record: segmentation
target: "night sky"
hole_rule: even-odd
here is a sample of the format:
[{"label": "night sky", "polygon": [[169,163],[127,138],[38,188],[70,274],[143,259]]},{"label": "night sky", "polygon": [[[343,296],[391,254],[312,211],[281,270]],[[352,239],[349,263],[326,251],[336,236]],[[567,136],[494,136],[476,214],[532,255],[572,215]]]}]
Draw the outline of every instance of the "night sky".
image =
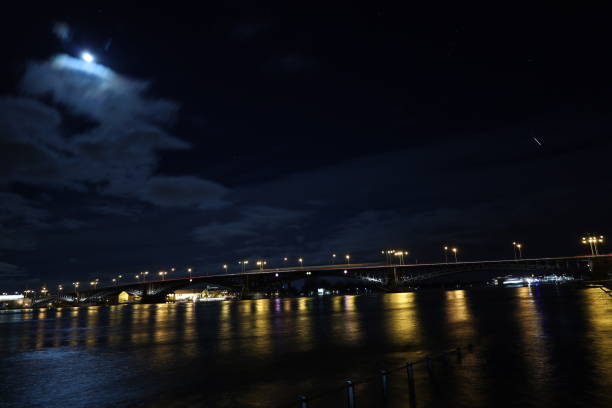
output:
[{"label": "night sky", "polygon": [[[516,9],[454,8],[440,4],[429,10],[376,2],[362,7],[347,4],[264,6],[236,1],[188,8],[133,8],[30,6],[2,14],[0,102],[0,290],[12,290],[161,269],[194,267],[197,274],[219,272],[224,262],[237,272],[239,259],[267,259],[272,266],[303,257],[305,264],[328,263],[331,253],[350,254],[355,262],[380,260],[381,248],[409,249],[409,262],[440,261],[444,244],[458,246],[461,260],[513,257],[512,240],[524,242],[526,256],[584,255],[579,239],[585,232],[608,234],[611,223],[612,27],[608,10],[553,7]],[[97,58],[93,64],[79,58],[86,49]]]}]

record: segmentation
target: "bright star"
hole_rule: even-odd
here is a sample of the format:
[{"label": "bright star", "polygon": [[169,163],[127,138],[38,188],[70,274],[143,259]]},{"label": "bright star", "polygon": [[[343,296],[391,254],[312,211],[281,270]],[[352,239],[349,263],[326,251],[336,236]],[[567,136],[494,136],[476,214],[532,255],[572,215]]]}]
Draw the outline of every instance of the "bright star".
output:
[{"label": "bright star", "polygon": [[90,63],[94,61],[94,56],[90,53],[86,51],[81,54],[81,58],[86,62]]}]

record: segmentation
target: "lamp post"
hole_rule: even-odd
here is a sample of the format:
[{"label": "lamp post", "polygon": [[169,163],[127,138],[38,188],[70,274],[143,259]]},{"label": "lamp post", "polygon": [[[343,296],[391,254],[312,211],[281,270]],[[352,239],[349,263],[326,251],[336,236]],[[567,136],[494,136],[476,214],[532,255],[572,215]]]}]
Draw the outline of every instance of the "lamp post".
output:
[{"label": "lamp post", "polygon": [[242,271],[244,274],[246,266],[248,264],[248,260],[245,260],[237,262],[242,266]]},{"label": "lamp post", "polygon": [[259,268],[260,271],[263,271],[264,266],[267,264],[267,261],[262,260],[258,260],[256,263],[256,264]]},{"label": "lamp post", "polygon": [[395,252],[395,256],[399,257],[400,265],[404,265],[405,261],[404,257],[408,255],[408,251],[406,251],[400,250],[402,251],[397,251]]},{"label": "lamp post", "polygon": [[454,247],[450,250],[453,252],[455,259],[455,263],[459,262],[458,261],[457,256],[458,249],[455,247]]},{"label": "lamp post", "polygon": [[335,264],[336,259],[336,255],[334,252],[332,255],[332,264]]},{"label": "lamp post", "polygon": [[350,254],[346,254],[345,257],[347,262],[347,266],[350,266]]},{"label": "lamp post", "polygon": [[78,282],[73,282],[73,286],[75,287],[76,301],[77,303],[79,300],[79,294],[78,290],[80,283]]},{"label": "lamp post", "polygon": [[[522,259],[522,252],[523,244],[518,242],[513,242],[514,253],[515,259]],[[518,256],[517,258],[517,254],[518,252]]]},{"label": "lamp post", "polygon": [[590,236],[582,237],[582,243],[586,245],[587,244],[589,245],[591,252],[592,255],[599,255],[598,249],[597,245],[603,243],[604,241],[604,236],[602,235],[598,236],[592,235]]},{"label": "lamp post", "polygon": [[228,266],[227,264],[223,264],[224,273],[226,273],[227,275],[228,270]]},{"label": "lamp post", "polygon": [[298,261],[299,262],[301,267],[303,267],[303,258],[299,258]]},{"label": "lamp post", "polygon": [[169,273],[166,271],[159,271],[159,276],[163,277],[162,278],[162,282],[163,280],[164,282],[166,275]]},{"label": "lamp post", "polygon": [[63,290],[63,286],[61,285],[62,284],[58,285],[58,298],[62,297],[61,296],[61,294]]},{"label": "lamp post", "polygon": [[116,287],[118,284],[118,283],[116,278],[112,278],[112,281],[115,285]]},{"label": "lamp post", "polygon": [[186,269],[188,270],[187,271],[189,275],[189,281],[192,282],[192,268],[190,267]]},{"label": "lamp post", "polygon": [[445,263],[448,263],[448,253],[449,249],[448,246],[445,246],[443,247],[444,251],[445,259]]}]

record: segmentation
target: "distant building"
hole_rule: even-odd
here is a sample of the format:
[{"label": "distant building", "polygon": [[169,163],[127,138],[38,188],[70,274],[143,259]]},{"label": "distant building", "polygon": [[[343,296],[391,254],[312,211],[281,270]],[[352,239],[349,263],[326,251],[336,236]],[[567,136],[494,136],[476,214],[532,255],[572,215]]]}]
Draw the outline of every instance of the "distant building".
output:
[{"label": "distant building", "polygon": [[32,306],[32,299],[26,298],[22,295],[19,295],[0,295],[0,309],[9,309],[28,308]]},{"label": "distant building", "polygon": [[121,291],[123,292],[120,292],[117,299],[119,304],[125,303],[129,303],[133,302],[137,300],[135,296],[131,295],[125,291]]}]

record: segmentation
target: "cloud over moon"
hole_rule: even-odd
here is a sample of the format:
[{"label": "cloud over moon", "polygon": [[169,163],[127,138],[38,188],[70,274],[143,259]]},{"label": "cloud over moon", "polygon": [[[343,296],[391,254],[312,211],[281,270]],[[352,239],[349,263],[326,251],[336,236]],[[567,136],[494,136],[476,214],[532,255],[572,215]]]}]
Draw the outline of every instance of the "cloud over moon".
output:
[{"label": "cloud over moon", "polygon": [[[125,77],[100,64],[90,63],[65,55],[58,55],[47,61],[30,63],[22,79],[21,88],[26,96],[0,99],[0,183],[21,183],[83,191],[94,189],[96,194],[137,199],[164,207],[175,206],[179,207],[192,206],[203,209],[220,207],[227,189],[216,183],[193,176],[157,177],[158,151],[190,149],[190,144],[170,134],[166,128],[174,121],[179,107],[177,103],[148,96],[149,82]],[[85,130],[77,129],[70,124],[74,117],[83,118],[92,124]]]}]

